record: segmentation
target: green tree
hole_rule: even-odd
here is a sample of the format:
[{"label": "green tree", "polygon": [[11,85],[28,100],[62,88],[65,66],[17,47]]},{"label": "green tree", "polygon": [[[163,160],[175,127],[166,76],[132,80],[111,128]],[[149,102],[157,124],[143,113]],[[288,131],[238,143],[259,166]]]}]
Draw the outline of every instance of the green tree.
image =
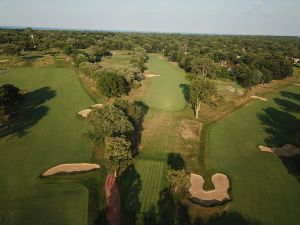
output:
[{"label": "green tree", "polygon": [[214,72],[214,65],[212,60],[208,58],[197,58],[191,61],[191,67],[192,73],[196,74],[197,75],[202,75],[204,77],[212,77]]},{"label": "green tree", "polygon": [[5,84],[1,86],[0,87],[0,106],[6,106],[13,105],[16,101],[20,99],[21,95],[19,92],[20,92],[20,89],[10,84]]},{"label": "green tree", "polygon": [[191,82],[189,89],[190,93],[190,101],[194,110],[195,114],[195,116],[197,119],[199,114],[200,108],[202,103],[208,104],[212,103],[214,95],[216,94],[216,88],[213,82],[208,79],[204,77],[199,77],[197,78]]},{"label": "green tree", "polygon": [[112,105],[107,105],[102,108],[92,111],[87,119],[88,127],[88,135],[90,139],[94,142],[98,143],[102,143],[105,137],[125,135],[128,136],[134,130],[133,126],[124,112],[120,109]]},{"label": "green tree", "polygon": [[106,161],[106,168],[111,172],[115,172],[116,176],[120,175],[121,174],[125,171],[127,167],[133,164],[133,158],[131,150],[131,145],[129,141],[123,136],[119,137],[106,137],[104,141],[105,150],[104,151],[104,157]]},{"label": "green tree", "polygon": [[21,52],[22,48],[16,45],[10,44],[9,44],[5,46],[3,50],[4,53],[8,55],[15,56],[17,56],[21,54]]},{"label": "green tree", "polygon": [[97,84],[98,87],[101,91],[107,98],[114,97],[119,97],[123,94],[128,94],[130,90],[130,86],[129,85],[124,77],[117,74],[113,72],[109,71],[102,71],[104,72],[100,73],[99,78]]},{"label": "green tree", "polygon": [[190,178],[189,176],[183,168],[183,170],[179,170],[169,169],[167,172],[166,176],[168,180],[172,191],[176,193],[179,191],[187,191],[190,186]]},{"label": "green tree", "polygon": [[264,77],[260,70],[255,69],[251,68],[244,64],[240,64],[234,69],[233,73],[235,78],[239,84],[246,88],[250,88],[253,86],[263,82]]}]

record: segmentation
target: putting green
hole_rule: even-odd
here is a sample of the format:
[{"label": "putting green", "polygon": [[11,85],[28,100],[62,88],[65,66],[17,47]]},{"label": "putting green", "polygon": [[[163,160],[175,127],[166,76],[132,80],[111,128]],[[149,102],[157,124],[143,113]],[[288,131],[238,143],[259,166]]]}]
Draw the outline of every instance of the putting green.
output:
[{"label": "putting green", "polygon": [[148,68],[151,72],[155,74],[160,75],[159,77],[145,78],[147,79],[151,79],[151,84],[148,89],[145,99],[144,98],[145,103],[151,107],[168,111],[178,111],[184,109],[186,103],[184,97],[182,90],[180,85],[186,83],[185,76],[184,72],[180,69],[176,67],[171,65],[167,60],[159,58],[159,55],[151,54],[148,63]]},{"label": "putting green", "polygon": [[[299,224],[300,196],[300,183],[296,177],[299,172],[293,163],[285,161],[286,165],[279,158],[274,155],[260,152],[257,146],[261,144],[268,146],[280,146],[287,143],[295,144],[299,146],[300,138],[300,89],[294,86],[290,86],[281,90],[281,92],[267,95],[269,102],[254,101],[233,113],[222,121],[210,128],[208,135],[206,149],[206,160],[212,170],[224,173],[230,177],[231,181],[231,196],[233,200],[230,204],[230,211],[236,212],[242,215],[250,221],[248,224],[263,224],[270,225]],[[221,224],[232,224],[232,221],[225,222],[226,218]],[[236,224],[244,224],[237,221]]]},{"label": "putting green", "polygon": [[30,225],[34,224],[63,225],[87,225],[88,190],[82,185],[65,183],[57,184],[41,184],[37,178],[45,170],[55,165],[70,162],[88,162],[91,158],[91,149],[88,143],[81,138],[85,128],[84,122],[79,120],[74,116],[77,112],[93,104],[91,100],[82,89],[73,70],[69,69],[41,68],[23,68],[10,71],[0,76],[0,84],[11,83],[26,91],[16,119],[11,125],[9,129],[1,129],[0,135],[0,224],[13,225]]}]

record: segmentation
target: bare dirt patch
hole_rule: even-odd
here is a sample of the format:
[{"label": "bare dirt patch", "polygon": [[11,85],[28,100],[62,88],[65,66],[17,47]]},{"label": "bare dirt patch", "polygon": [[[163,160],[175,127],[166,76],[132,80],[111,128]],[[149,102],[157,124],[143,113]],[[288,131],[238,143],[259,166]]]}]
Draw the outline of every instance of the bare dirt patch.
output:
[{"label": "bare dirt patch", "polygon": [[251,96],[250,97],[250,98],[259,100],[264,101],[268,101],[268,99],[266,98],[261,97],[253,95]]},{"label": "bare dirt patch", "polygon": [[82,118],[86,118],[92,110],[90,109],[86,109],[84,110],[83,110],[77,113],[77,115],[81,116]]},{"label": "bare dirt patch", "polygon": [[46,177],[61,173],[66,173],[83,172],[88,171],[100,168],[101,167],[97,164],[83,163],[80,163],[76,164],[62,164],[51,168],[42,174],[43,177]]},{"label": "bare dirt patch", "polygon": [[202,176],[195,174],[191,173],[191,187],[189,191],[192,197],[193,201],[205,206],[210,206],[218,204],[222,204],[230,199],[229,194],[228,196],[229,182],[228,178],[226,175],[218,173],[213,175],[212,177],[212,181],[214,185],[215,189],[214,190],[206,191],[203,188],[204,182],[205,182]]},{"label": "bare dirt patch", "polygon": [[196,121],[185,119],[184,118],[181,122],[180,126],[179,131],[183,139],[184,138],[186,140],[198,140],[200,136],[200,133],[202,128],[202,124]]}]

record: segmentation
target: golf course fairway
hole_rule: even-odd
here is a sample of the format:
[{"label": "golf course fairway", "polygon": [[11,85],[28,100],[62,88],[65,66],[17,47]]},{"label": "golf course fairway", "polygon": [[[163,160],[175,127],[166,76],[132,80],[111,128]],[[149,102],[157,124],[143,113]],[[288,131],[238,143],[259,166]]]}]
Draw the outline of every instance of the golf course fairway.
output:
[{"label": "golf course fairway", "polygon": [[81,138],[85,128],[84,122],[74,117],[77,112],[94,103],[82,89],[78,81],[74,70],[70,69],[40,68],[20,68],[5,73],[0,76],[0,84],[10,83],[18,87],[25,92],[23,99],[15,119],[8,128],[2,129],[0,135],[0,194],[0,224],[11,225],[17,224],[28,225],[38,224],[49,225],[86,225],[88,209],[88,192],[86,188],[79,184],[64,183],[56,184],[41,184],[38,177],[50,167],[63,163],[88,162],[91,158],[91,148],[87,142]]},{"label": "golf course fairway", "polygon": [[144,102],[150,107],[167,111],[179,111],[184,109],[186,102],[182,90],[179,86],[186,83],[184,71],[177,67],[171,65],[166,59],[162,59],[161,56],[154,54],[149,55],[149,59],[147,67],[153,74],[160,75],[158,76],[146,79],[151,79],[151,84],[148,89]]},{"label": "golf course fairway", "polygon": [[[273,147],[278,146],[280,147],[287,143],[299,146],[300,138],[300,88],[295,86],[290,86],[280,90],[279,92],[266,95],[267,102],[257,101],[253,101],[230,115],[223,120],[210,127],[207,138],[206,147],[206,162],[209,168],[214,172],[218,171],[228,175],[231,181],[231,194],[232,200],[229,207],[229,211],[233,213],[238,213],[248,220],[246,224],[265,225],[299,224],[300,194],[300,182],[296,179],[299,175],[299,171],[292,162],[282,160],[278,157],[274,155],[261,152],[258,148],[258,144]],[[221,218],[220,224],[244,224],[239,218],[226,218],[226,216]]]}]

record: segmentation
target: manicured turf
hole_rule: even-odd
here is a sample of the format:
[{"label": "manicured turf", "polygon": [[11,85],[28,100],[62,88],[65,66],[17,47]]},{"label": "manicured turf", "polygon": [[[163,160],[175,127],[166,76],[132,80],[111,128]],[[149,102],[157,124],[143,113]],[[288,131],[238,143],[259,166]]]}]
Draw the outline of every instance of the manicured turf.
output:
[{"label": "manicured turf", "polygon": [[54,165],[69,162],[83,162],[91,160],[91,149],[89,145],[82,137],[85,127],[84,122],[75,118],[75,113],[93,103],[81,88],[74,71],[70,69],[38,68],[24,68],[12,70],[0,76],[0,84],[11,83],[26,91],[23,102],[20,106],[19,113],[9,129],[1,130],[0,137],[0,224],[13,225],[28,225],[37,224],[62,225],[87,224],[88,191],[83,185],[63,183],[59,184],[44,184],[37,178],[41,173]]},{"label": "manicured turf", "polygon": [[[291,86],[283,89],[278,93],[270,94],[266,96],[270,101],[266,102],[254,101],[240,109],[212,127],[209,131],[206,148],[206,161],[209,167],[212,172],[222,172],[230,176],[232,186],[231,191],[232,201],[229,205],[229,210],[235,215],[244,216],[249,222],[245,224],[281,225],[284,224],[299,224],[300,196],[300,183],[295,176],[299,176],[299,170],[292,161],[283,161],[274,155],[260,152],[257,146],[261,144],[268,146],[281,146],[287,143],[295,144],[299,146],[300,142],[300,88],[295,86]],[[219,224],[232,224],[233,219],[227,223],[225,219]]]},{"label": "manicured turf", "polygon": [[160,75],[159,77],[148,78],[146,79],[151,79],[151,84],[148,90],[147,89],[147,94],[145,99],[145,103],[151,107],[168,111],[178,111],[184,109],[186,103],[184,97],[182,90],[180,86],[186,83],[185,76],[184,72],[178,68],[172,65],[165,59],[160,59],[158,55],[150,55],[148,63],[148,68],[151,72],[155,74]]},{"label": "manicured turf", "polygon": [[113,51],[113,55],[108,57],[104,57],[101,62],[101,65],[104,67],[117,67],[128,66],[130,62],[132,56],[128,54],[128,51]]}]

